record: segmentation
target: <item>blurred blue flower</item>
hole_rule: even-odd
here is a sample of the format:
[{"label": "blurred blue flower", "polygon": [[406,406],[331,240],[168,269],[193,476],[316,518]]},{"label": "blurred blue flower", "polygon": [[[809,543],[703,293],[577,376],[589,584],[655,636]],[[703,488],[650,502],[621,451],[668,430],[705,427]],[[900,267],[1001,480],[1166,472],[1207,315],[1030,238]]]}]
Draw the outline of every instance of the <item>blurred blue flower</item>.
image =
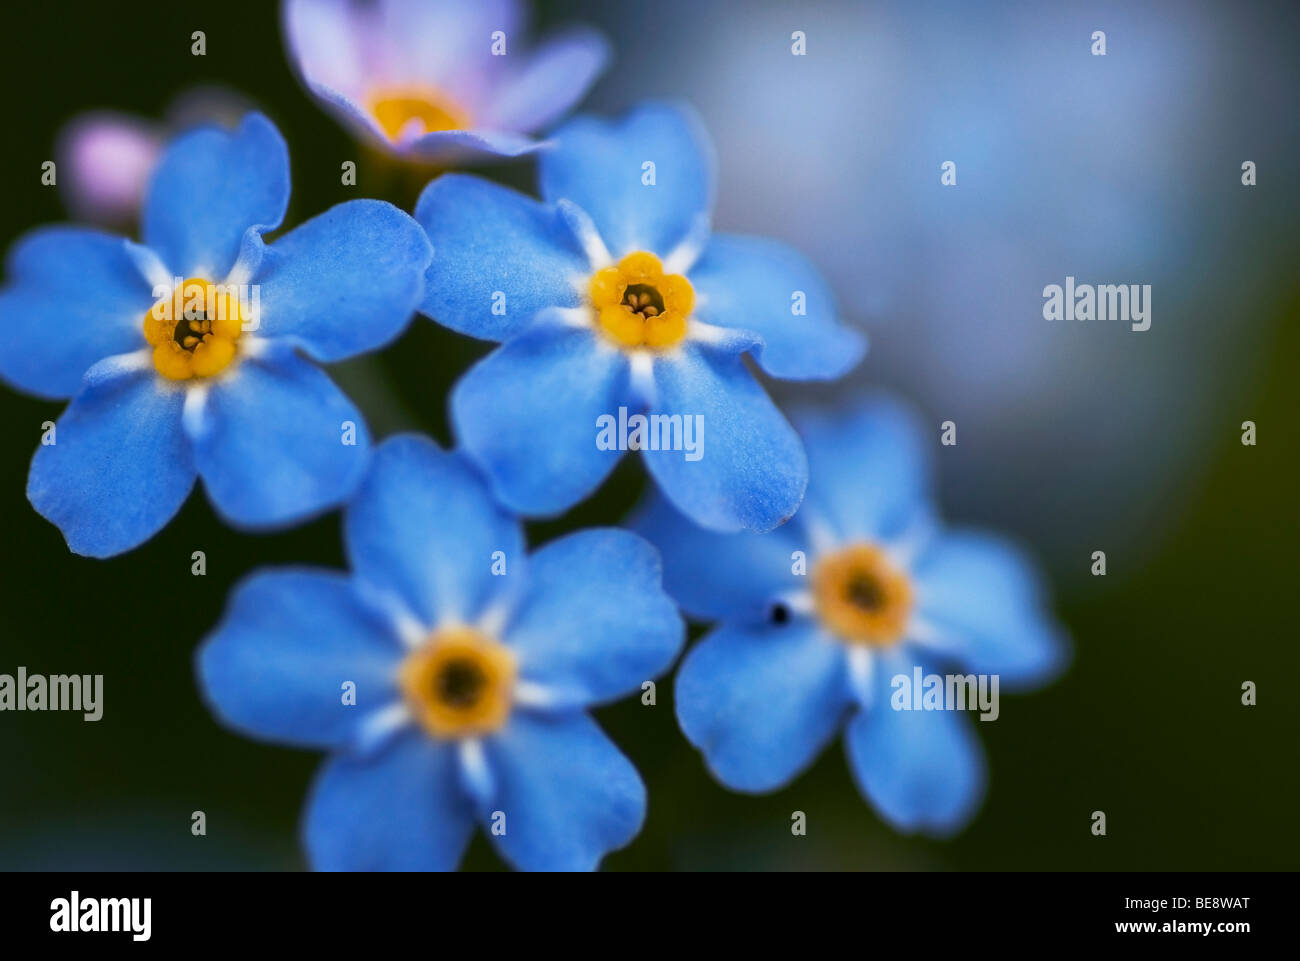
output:
[{"label": "blurred blue flower", "polygon": [[[1242,309],[1272,284],[1287,245],[1258,240],[1287,235],[1300,212],[1296,191],[1280,191],[1264,206],[1238,181],[1248,153],[1293,156],[1300,147],[1300,124],[1283,122],[1300,79],[1293,35],[1273,16],[1225,17],[1219,5],[1165,0],[1122,4],[967,2],[807,3],[750,3],[740,17],[718,0],[661,0],[654,4],[587,4],[593,22],[638,38],[638,56],[623,57],[594,93],[592,109],[614,108],[646,94],[691,97],[725,159],[716,216],[727,225],[792,243],[815,261],[843,300],[845,315],[873,331],[872,362],[852,374],[851,383],[889,386],[958,423],[964,440],[942,460],[949,508],[1033,534],[1036,549],[1062,571],[1075,564],[1080,540],[1124,550],[1131,563],[1071,588],[1093,591],[1137,572],[1177,524],[1192,485],[1221,438],[1220,412],[1246,405],[1263,356],[1269,310]],[[1153,330],[1134,334],[1124,324],[1047,322],[1042,318],[1043,288],[1069,275],[1099,283],[1153,283],[1156,303]],[[1109,56],[1093,56],[1091,34],[1100,28],[1110,37]],[[957,165],[957,186],[941,185],[941,163]],[[792,55],[794,31],[806,38],[806,55]],[[1163,176],[1171,157],[1199,158]],[[1233,104],[1235,108],[1205,111],[1206,103]]]},{"label": "blurred blue flower", "polygon": [[304,821],[304,842],[317,869],[453,869],[479,822],[507,861],[522,870],[588,869],[638,834],[645,812],[645,789],[635,769],[588,715],[586,708],[624,696],[669,667],[680,649],[684,629],[674,604],[661,588],[659,556],[644,540],[626,531],[606,529],[573,532],[527,556],[520,524],[496,505],[477,472],[464,458],[415,435],[399,435],[376,448],[370,474],[345,512],[345,537],[353,575],[304,568],[257,572],[236,589],[223,622],[199,650],[197,672],[211,707],[228,725],[257,738],[336,751],[315,782]]},{"label": "blurred blue flower", "polygon": [[526,32],[527,7],[517,0],[379,0],[368,4],[339,0],[289,0],[284,5],[284,32],[294,66],[309,92],[357,135],[386,151],[412,160],[441,163],[523,155],[541,145],[527,134],[545,128],[574,107],[603,68],[609,47],[602,34],[581,25],[558,33],[527,54],[519,49]]},{"label": "blurred blue flower", "polygon": [[[816,270],[793,249],[768,240],[709,232],[715,168],[707,137],[691,112],[651,103],[615,124],[582,117],[563,128],[539,161],[542,202],[472,176],[446,175],[430,183],[415,209],[438,254],[428,270],[422,312],[461,333],[505,343],[464,375],[453,391],[450,409],[462,446],[486,471],[500,500],[524,515],[562,511],[595,490],[626,449],[641,449],[649,472],[676,506],[703,526],[727,531],[772,529],[796,511],[808,479],[800,440],[742,361],[748,350],[765,373],[788,380],[838,378],[863,356],[866,338],[840,323],[831,293]],[[646,416],[678,441],[693,428],[698,449],[636,436],[634,419]],[[599,429],[617,423],[617,444]]]},{"label": "blurred blue flower", "polygon": [[401,333],[419,301],[431,251],[427,239],[411,218],[388,203],[361,199],[338,205],[266,247],[260,235],[280,225],[290,195],[288,156],[282,136],[265,117],[251,113],[233,133],[209,127],[179,137],[165,152],[150,182],[142,216],[144,245],[92,230],[60,225],[38,229],[17,241],[8,258],[9,283],[0,293],[0,376],[19,390],[72,402],[43,441],[31,465],[27,493],[35,509],[58,526],[75,553],[104,557],[135,547],[161,529],[180,507],[200,475],[219,514],[236,525],[267,526],[299,520],[347,498],[364,473],[370,442],[361,414],[312,360],[331,362],[380,347]]},{"label": "blurred blue flower", "polygon": [[798,775],[843,727],[850,767],[863,794],[886,821],[900,831],[947,835],[967,823],[982,797],[986,778],[982,752],[967,720],[952,710],[898,710],[891,703],[894,677],[928,676],[951,664],[973,674],[999,675],[999,687],[1021,688],[1045,682],[1064,665],[1068,643],[1045,609],[1035,569],[1012,544],[984,533],[939,530],[928,507],[929,472],[920,429],[911,412],[882,397],[864,397],[837,414],[807,412],[795,418],[808,450],[811,480],[805,502],[792,522],[770,535],[719,535],[698,529],[656,496],[632,525],[659,546],[665,558],[665,584],[689,615],[722,622],[686,655],[676,682],[676,709],[682,729],[723,785],[745,792],[775,791]]}]

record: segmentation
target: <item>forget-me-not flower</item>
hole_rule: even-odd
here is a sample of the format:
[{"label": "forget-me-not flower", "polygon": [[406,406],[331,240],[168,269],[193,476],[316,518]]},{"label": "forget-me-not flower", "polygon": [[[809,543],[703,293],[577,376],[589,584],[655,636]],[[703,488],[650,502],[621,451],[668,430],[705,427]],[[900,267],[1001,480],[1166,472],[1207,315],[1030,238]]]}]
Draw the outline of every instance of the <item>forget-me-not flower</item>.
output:
[{"label": "forget-me-not flower", "polygon": [[345,537],[352,575],[304,568],[256,572],[236,589],[222,624],[199,650],[198,667],[202,689],[217,715],[234,728],[261,739],[333,751],[312,789],[303,827],[305,845],[317,869],[450,869],[455,867],[479,823],[505,859],[519,869],[589,869],[637,835],[645,813],[645,789],[635,769],[586,711],[633,691],[670,666],[682,645],[683,626],[673,601],[662,591],[658,553],[636,534],[616,529],[589,529],[561,537],[527,556],[520,523],[496,503],[471,462],[421,437],[404,434],[377,447],[371,472],[345,511]]},{"label": "forget-me-not flower", "polygon": [[888,823],[902,831],[946,835],[966,824],[982,798],[985,782],[984,756],[968,719],[951,710],[906,710],[895,677],[938,674],[951,665],[968,674],[998,675],[1000,688],[1039,685],[1062,668],[1067,642],[1045,608],[1036,570],[1017,548],[999,537],[971,531],[942,531],[930,513],[924,437],[911,412],[883,398],[863,398],[838,413],[810,412],[794,418],[807,445],[811,476],[807,497],[793,521],[773,533],[720,535],[698,529],[656,497],[633,525],[659,546],[665,558],[665,584],[689,615],[721,622],[686,655],[676,681],[676,711],[684,734],[702,752],[712,773],[732,790],[770,792],[792,781],[842,729],[850,767],[862,793]]},{"label": "forget-me-not flower", "polygon": [[861,359],[866,338],[839,321],[830,291],[814,267],[780,242],[709,232],[715,168],[708,141],[693,113],[652,103],[613,123],[581,117],[562,128],[539,160],[541,202],[474,177],[453,174],[434,179],[419,199],[415,213],[438,251],[428,273],[422,312],[456,331],[505,343],[466,373],[453,390],[450,410],[462,446],[486,470],[501,501],[523,514],[550,514],[564,510],[596,489],[626,449],[641,449],[649,473],[678,508],[701,524],[716,530],[770,530],[795,512],[807,483],[807,466],[800,440],[743,362],[746,351],[769,376],[793,380],[837,378]]},{"label": "forget-me-not flower", "polygon": [[261,114],[249,114],[234,132],[204,127],[180,137],[166,150],[150,182],[142,214],[143,245],[94,230],[65,226],[42,227],[20,239],[8,255],[8,284],[0,293],[0,377],[19,389],[48,398],[72,398],[53,430],[47,431],[30,467],[27,494],[35,509],[59,527],[73,552],[102,557],[128,550],[151,537],[175,514],[200,476],[219,515],[240,526],[278,525],[304,518],[345,499],[364,475],[370,445],[362,415],[313,361],[333,362],[379,347],[397,336],[415,311],[431,252],[426,236],[409,216],[388,203],[361,199],[340,204],[266,245],[260,236],[281,224],[290,190],[287,150],[278,130]]},{"label": "forget-me-not flower", "polygon": [[434,163],[517,156],[536,150],[540,143],[528,135],[553,123],[579,101],[605,64],[609,45],[593,28],[573,27],[555,34],[531,52],[523,48],[528,8],[518,0],[377,0],[368,4],[347,0],[289,0],[284,5],[284,30],[292,62],[309,92],[353,132],[379,148],[406,159]]}]

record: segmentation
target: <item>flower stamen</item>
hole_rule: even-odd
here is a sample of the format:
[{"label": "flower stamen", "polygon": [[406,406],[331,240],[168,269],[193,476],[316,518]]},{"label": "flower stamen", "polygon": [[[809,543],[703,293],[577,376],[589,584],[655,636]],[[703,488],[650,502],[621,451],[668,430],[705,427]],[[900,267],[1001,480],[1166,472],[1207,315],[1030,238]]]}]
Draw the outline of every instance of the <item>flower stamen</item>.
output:
[{"label": "flower stamen", "polygon": [[178,380],[212,376],[223,370],[233,361],[242,328],[242,316],[237,288],[213,284],[201,278],[189,278],[170,294],[156,303],[145,316],[142,329],[145,339],[153,348],[153,360],[156,370],[167,379]]},{"label": "flower stamen", "polygon": [[660,259],[647,252],[634,252],[623,257],[616,266],[604,268],[591,276],[589,283],[589,294],[599,328],[618,345],[626,349],[664,349],[679,343],[686,335],[687,321],[694,306],[694,288],[684,276],[664,273]]},{"label": "flower stamen", "polygon": [[912,606],[912,589],[908,576],[893,565],[880,547],[870,544],[855,544],[820,559],[812,572],[811,581],[817,615],[831,631],[845,641],[882,647],[892,645],[901,640],[907,626]]},{"label": "flower stamen", "polygon": [[414,716],[434,736],[443,739],[477,736],[499,729],[505,722],[510,712],[515,674],[515,661],[511,652],[500,643],[470,628],[457,627],[434,632],[424,644],[409,655],[400,668],[399,685]]}]

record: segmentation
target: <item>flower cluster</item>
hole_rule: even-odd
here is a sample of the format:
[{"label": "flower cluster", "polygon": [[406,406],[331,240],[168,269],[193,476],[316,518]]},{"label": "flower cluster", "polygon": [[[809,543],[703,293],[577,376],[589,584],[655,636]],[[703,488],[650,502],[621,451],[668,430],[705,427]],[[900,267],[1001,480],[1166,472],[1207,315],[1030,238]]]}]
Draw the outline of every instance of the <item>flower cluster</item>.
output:
[{"label": "flower cluster", "polygon": [[[14,244],[0,301],[0,376],[15,389],[70,402],[32,459],[27,496],[77,553],[106,558],[144,543],[177,513],[198,477],[221,518],[243,528],[280,527],[341,506],[350,574],[307,568],[257,571],[240,584],[196,659],[202,693],[223,723],[253,737],[333,752],[310,793],[302,837],[317,869],[454,869],[477,823],[509,863],[521,869],[590,869],[640,831],[647,793],[635,769],[586,711],[645,688],[675,664],[685,636],[679,611],[717,625],[686,655],[675,681],[679,725],[720,782],[738,791],[772,791],[791,781],[842,728],[853,775],[870,804],[896,829],[946,835],[966,824],[980,802],[985,776],[978,741],[956,713],[891,710],[891,678],[950,665],[1024,686],[1043,683],[1063,666],[1067,644],[1048,614],[1033,567],[1014,546],[986,534],[941,532],[932,509],[924,432],[898,402],[870,396],[787,420],[750,368],[779,381],[831,381],[849,372],[866,353],[866,337],[842,319],[826,282],[801,254],[772,240],[712,232],[715,161],[701,122],[684,106],[647,102],[615,122],[581,116],[534,140],[579,100],[608,57],[608,42],[587,27],[560,33],[523,58],[512,46],[524,14],[517,2],[287,0],[282,11],[290,57],[306,89],[364,140],[400,161],[447,164],[537,153],[538,200],[479,176],[444,172],[428,183],[410,215],[378,199],[344,202],[267,243],[289,203],[288,151],[274,124],[252,111],[231,128],[200,126],[141,156],[140,242],[72,226],[37,229]],[[461,376],[448,398],[458,449],[406,434],[372,447],[363,415],[318,366],[379,349],[399,337],[417,311],[453,331],[500,344]],[[563,513],[598,489],[625,450],[639,450],[655,487],[628,527],[574,531],[528,553],[520,520]]]}]

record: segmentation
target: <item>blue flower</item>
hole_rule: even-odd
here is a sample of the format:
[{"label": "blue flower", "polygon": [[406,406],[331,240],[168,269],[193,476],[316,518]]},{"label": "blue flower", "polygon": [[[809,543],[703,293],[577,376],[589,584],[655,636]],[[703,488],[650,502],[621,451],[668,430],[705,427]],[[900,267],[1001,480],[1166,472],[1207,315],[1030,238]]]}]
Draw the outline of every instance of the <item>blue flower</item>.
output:
[{"label": "blue flower", "polygon": [[516,157],[536,150],[541,145],[528,134],[548,126],[579,102],[608,58],[608,43],[592,28],[575,26],[551,36],[533,52],[521,50],[528,10],[517,0],[380,0],[367,4],[338,0],[289,0],[283,6],[284,32],[294,67],[311,95],[359,136],[383,150],[409,160],[444,164],[468,160]]},{"label": "blue flower", "polygon": [[849,764],[860,790],[885,820],[900,831],[946,835],[964,826],[980,802],[986,781],[983,754],[969,722],[952,710],[909,710],[899,677],[927,679],[949,665],[979,675],[998,676],[1000,687],[1022,688],[1043,683],[1063,667],[1068,643],[1045,609],[1036,571],[1016,547],[1000,538],[972,531],[941,531],[928,506],[929,473],[922,432],[911,412],[884,398],[862,398],[839,414],[809,413],[794,418],[807,445],[811,475],[807,497],[793,521],[770,535],[719,535],[697,529],[657,497],[633,525],[660,547],[665,559],[665,584],[689,615],[720,622],[684,659],[676,681],[676,711],[685,736],[703,753],[713,776],[732,789],[749,792],[775,791],[798,775],[843,728]]},{"label": "blue flower", "polygon": [[335,751],[315,782],[304,821],[304,842],[317,869],[450,869],[456,866],[478,821],[505,859],[520,869],[588,869],[638,834],[645,812],[645,790],[635,768],[606,737],[585,709],[632,692],[671,665],[682,645],[683,626],[674,605],[661,588],[659,556],[645,541],[626,531],[602,528],[569,534],[526,556],[520,523],[497,505],[470,463],[419,436],[390,438],[375,451],[371,473],[345,511],[345,538],[353,575],[301,568],[257,572],[236,589],[223,622],[198,652],[199,681],[212,708],[227,724],[256,738]]},{"label": "blue flower", "polygon": [[57,525],[75,553],[104,557],[136,547],[167,524],[200,476],[218,513],[237,526],[268,526],[299,520],[345,499],[364,474],[370,444],[361,414],[311,360],[333,362],[380,347],[401,333],[419,301],[431,249],[422,231],[409,216],[387,203],[361,199],[338,205],[266,246],[260,235],[280,225],[290,192],[287,147],[267,118],[250,113],[235,132],[202,128],[178,138],[166,151],[150,182],[142,216],[144,246],[94,230],[62,226],[41,228],[20,239],[8,256],[9,285],[0,293],[0,376],[19,390],[72,401],[33,458],[26,493],[37,511]]},{"label": "blue flower", "polygon": [[542,202],[471,176],[447,175],[432,181],[420,198],[415,211],[438,253],[427,274],[423,312],[456,331],[505,343],[465,374],[453,391],[450,410],[462,446],[488,474],[499,499],[522,514],[554,514],[567,508],[597,488],[625,449],[642,449],[648,471],[676,506],[702,525],[722,531],[770,530],[796,511],[807,483],[807,466],[800,440],[742,361],[748,350],[763,372],[791,380],[838,378],[862,357],[866,339],[838,321],[831,293],[814,268],[795,252],[773,241],[709,232],[714,176],[711,149],[695,117],[678,107],[647,105],[615,124],[582,117],[563,128],[539,161]]}]

